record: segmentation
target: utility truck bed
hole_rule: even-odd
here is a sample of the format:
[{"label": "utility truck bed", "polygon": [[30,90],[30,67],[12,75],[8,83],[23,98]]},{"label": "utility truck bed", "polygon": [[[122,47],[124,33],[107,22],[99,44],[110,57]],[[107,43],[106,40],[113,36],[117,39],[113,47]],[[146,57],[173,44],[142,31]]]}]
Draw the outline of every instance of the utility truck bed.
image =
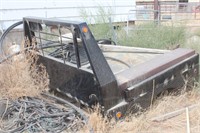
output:
[{"label": "utility truck bed", "polygon": [[193,50],[180,48],[173,50],[164,50],[141,48],[130,47],[98,44],[86,23],[82,22],[60,21],[62,20],[30,17],[26,17],[23,19],[25,43],[25,47],[36,47],[39,58],[38,62],[45,65],[50,78],[50,86],[51,90],[56,91],[74,100],[82,105],[91,107],[93,105],[99,103],[105,113],[115,114],[121,117],[129,110],[135,111],[136,110],[135,106],[145,108],[149,106],[154,98],[162,93],[162,92],[174,89],[179,89],[187,83],[193,84],[198,80],[199,68],[199,55]]}]

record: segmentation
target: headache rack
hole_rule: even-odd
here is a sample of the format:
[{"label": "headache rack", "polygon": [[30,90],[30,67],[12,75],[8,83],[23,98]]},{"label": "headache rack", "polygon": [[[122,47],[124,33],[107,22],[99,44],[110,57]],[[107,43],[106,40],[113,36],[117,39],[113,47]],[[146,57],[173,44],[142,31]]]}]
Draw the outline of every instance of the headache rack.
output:
[{"label": "headache rack", "polygon": [[103,54],[90,30],[85,22],[81,23],[79,22],[65,21],[54,19],[50,19],[27,17],[23,19],[24,29],[25,43],[25,47],[33,47],[37,49],[39,54],[39,59],[38,61],[46,66],[48,73],[50,77],[50,88],[54,90],[58,91],[66,95],[71,98],[75,99],[81,103],[89,106],[97,102],[103,106],[105,110],[113,106],[121,101],[122,97],[118,88],[116,79]]}]

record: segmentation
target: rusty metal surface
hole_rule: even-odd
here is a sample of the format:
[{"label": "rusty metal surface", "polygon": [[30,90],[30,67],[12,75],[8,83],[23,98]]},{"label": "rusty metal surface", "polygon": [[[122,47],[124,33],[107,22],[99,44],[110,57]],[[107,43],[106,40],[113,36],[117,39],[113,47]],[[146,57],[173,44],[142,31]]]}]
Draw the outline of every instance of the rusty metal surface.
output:
[{"label": "rusty metal surface", "polygon": [[133,68],[131,68],[117,74],[116,75],[117,80],[119,85],[121,89],[124,89],[144,80],[151,76],[155,75],[155,74],[160,72],[168,68],[185,59],[195,54],[195,51],[193,50],[179,48],[173,51],[162,55],[144,63],[138,65]]},{"label": "rusty metal surface", "polygon": [[[155,97],[161,93],[166,90],[171,90],[175,89],[177,90],[183,88],[183,86],[188,86],[187,89],[188,89],[195,84],[193,83],[198,81],[199,73],[199,68],[198,61],[199,63],[199,58],[198,54],[196,54],[168,68],[163,71],[156,74],[144,80],[139,83],[132,86],[126,89],[125,90],[125,94],[124,92],[127,101],[131,101],[133,100],[138,102],[140,101],[141,106],[144,106],[151,103],[152,91]],[[145,100],[146,102],[142,101]],[[146,97],[145,99],[143,98]]]},{"label": "rusty metal surface", "polygon": [[116,74],[130,68],[130,67],[134,67],[139,64],[143,63],[161,55],[170,51],[166,50],[162,50],[154,49],[142,48],[132,47],[122,46],[104,45],[99,45],[109,65],[110,66],[113,73]]},{"label": "rusty metal surface", "polygon": [[[134,67],[139,64],[141,64],[154,58],[160,55],[150,54],[134,53],[117,53],[111,52],[113,53],[108,52],[106,53],[104,53],[104,55],[110,67],[114,74],[116,74],[120,72],[130,68],[130,67]],[[114,60],[115,59],[117,60]]]}]

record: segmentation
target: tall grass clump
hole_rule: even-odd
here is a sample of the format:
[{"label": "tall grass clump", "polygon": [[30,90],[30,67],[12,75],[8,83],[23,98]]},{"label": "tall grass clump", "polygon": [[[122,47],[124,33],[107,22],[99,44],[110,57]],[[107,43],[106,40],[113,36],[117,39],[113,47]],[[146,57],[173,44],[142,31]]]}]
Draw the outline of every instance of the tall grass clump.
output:
[{"label": "tall grass clump", "polygon": [[21,54],[10,59],[0,64],[0,98],[16,99],[17,98],[24,96],[38,96],[40,93],[48,88],[49,79],[45,68],[43,65],[36,65],[37,63],[37,58],[36,54],[32,53],[21,53]]},{"label": "tall grass clump", "polygon": [[118,40],[120,44],[120,45],[124,45],[140,47],[151,48],[168,49],[172,49],[185,41],[185,31],[184,27],[180,27],[160,25],[156,25],[153,23],[146,23],[148,24],[144,24],[136,25],[132,27],[133,29],[129,31],[129,34],[127,35],[124,33],[126,32],[121,30],[118,35]]},{"label": "tall grass clump", "polygon": [[105,8],[101,6],[100,6],[93,12],[92,12],[88,10],[85,8],[80,9],[80,15],[85,22],[89,25],[89,27],[96,39],[110,39],[112,37],[111,32],[111,27],[109,23],[109,19],[111,18],[112,12],[111,8]]}]

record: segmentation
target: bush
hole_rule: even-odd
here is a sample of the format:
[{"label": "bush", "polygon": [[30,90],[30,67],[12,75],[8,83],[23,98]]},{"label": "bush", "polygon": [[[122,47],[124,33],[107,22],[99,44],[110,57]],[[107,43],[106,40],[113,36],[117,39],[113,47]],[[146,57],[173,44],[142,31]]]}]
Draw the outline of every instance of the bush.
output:
[{"label": "bush", "polygon": [[182,43],[185,41],[185,37],[184,28],[182,27],[164,26],[158,26],[154,24],[150,23],[146,24],[143,24],[138,26],[134,26],[133,30],[129,31],[128,37],[125,33],[122,33],[126,31],[121,31],[118,35],[118,40],[120,45],[125,45],[132,46],[149,48],[170,49],[173,47]]}]

